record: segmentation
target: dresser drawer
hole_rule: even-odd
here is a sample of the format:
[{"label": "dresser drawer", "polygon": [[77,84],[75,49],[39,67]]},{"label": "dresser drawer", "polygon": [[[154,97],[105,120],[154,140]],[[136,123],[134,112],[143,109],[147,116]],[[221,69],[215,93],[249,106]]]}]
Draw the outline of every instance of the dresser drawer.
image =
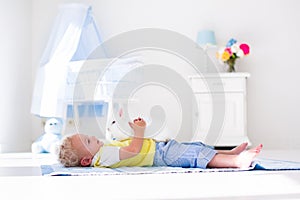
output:
[{"label": "dresser drawer", "polygon": [[212,77],[192,77],[191,80],[191,84],[192,88],[195,93],[201,93],[222,92],[241,92],[245,91],[245,86],[246,82],[245,78],[235,77],[224,77],[220,78]]}]

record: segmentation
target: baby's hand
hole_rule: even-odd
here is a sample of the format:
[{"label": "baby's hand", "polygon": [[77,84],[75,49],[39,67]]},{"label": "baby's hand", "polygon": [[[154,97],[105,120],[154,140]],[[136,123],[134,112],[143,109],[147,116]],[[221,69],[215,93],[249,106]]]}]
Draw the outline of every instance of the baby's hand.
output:
[{"label": "baby's hand", "polygon": [[146,127],[146,122],[143,120],[145,119],[143,119],[139,117],[139,118],[133,120],[134,124],[135,124],[141,127]]},{"label": "baby's hand", "polygon": [[141,118],[136,118],[138,119],[134,119],[132,124],[132,122],[129,122],[130,127],[135,131],[144,131],[146,126],[146,122]]}]

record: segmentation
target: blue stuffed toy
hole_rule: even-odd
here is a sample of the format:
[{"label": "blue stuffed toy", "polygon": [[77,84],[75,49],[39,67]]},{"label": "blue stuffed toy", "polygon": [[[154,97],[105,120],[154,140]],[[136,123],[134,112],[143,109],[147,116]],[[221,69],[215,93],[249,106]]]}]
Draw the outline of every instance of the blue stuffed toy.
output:
[{"label": "blue stuffed toy", "polygon": [[44,129],[45,133],[41,136],[33,143],[31,147],[32,153],[50,153],[55,154],[57,145],[58,145],[62,138],[62,133],[61,135],[62,129],[62,125],[61,121],[55,118],[51,118],[46,121]]}]

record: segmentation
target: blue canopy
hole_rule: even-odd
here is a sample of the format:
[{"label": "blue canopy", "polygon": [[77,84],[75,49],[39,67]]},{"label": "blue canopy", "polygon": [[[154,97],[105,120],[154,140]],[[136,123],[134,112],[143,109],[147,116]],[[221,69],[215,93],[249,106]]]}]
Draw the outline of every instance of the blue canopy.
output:
[{"label": "blue canopy", "polygon": [[37,71],[35,85],[33,95],[31,111],[33,114],[44,117],[64,117],[65,111],[64,104],[63,106],[65,95],[65,81],[67,80],[68,68],[68,62],[73,61],[84,60],[88,58],[91,53],[101,44],[101,38],[94,18],[92,14],[92,10],[91,6],[80,4],[65,4],[59,7],[59,12],[54,25],[47,45],[41,59],[40,66]]}]

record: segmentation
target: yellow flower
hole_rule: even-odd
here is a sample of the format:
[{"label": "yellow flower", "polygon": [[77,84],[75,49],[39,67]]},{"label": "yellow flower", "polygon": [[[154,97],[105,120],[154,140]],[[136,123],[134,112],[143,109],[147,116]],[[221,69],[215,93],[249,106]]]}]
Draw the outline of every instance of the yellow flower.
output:
[{"label": "yellow flower", "polygon": [[221,56],[221,58],[223,62],[227,61],[230,57],[230,56],[229,52],[225,51],[224,51]]}]

